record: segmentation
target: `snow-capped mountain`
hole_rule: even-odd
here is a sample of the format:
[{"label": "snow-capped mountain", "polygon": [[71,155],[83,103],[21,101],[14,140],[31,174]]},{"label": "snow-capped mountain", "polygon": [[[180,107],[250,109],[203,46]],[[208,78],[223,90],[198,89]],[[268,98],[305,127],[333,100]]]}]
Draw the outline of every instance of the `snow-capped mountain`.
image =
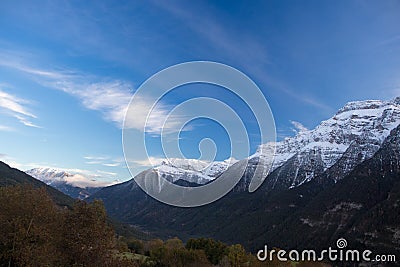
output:
[{"label": "snow-capped mountain", "polygon": [[69,173],[62,170],[55,169],[51,168],[32,168],[34,169],[27,170],[26,173],[37,179],[42,181],[49,185],[55,184],[60,182],[64,182],[66,177],[70,177],[74,175]]},{"label": "snow-capped mountain", "polygon": [[74,198],[84,199],[88,197],[102,188],[103,187],[83,186],[80,182],[88,179],[80,174],[74,174],[61,170],[50,168],[36,168],[25,171],[25,173],[39,180]]},{"label": "snow-capped mountain", "polygon": [[211,181],[217,177],[227,169],[231,165],[237,161],[233,159],[228,159],[223,161],[219,161],[211,162],[193,159],[185,159],[171,158],[173,159],[164,160],[161,165],[154,168],[160,178],[161,176],[171,182],[175,182],[181,180],[193,183],[200,184],[205,184]]},{"label": "snow-capped mountain", "polygon": [[[261,144],[256,153],[243,161],[247,161],[247,167],[240,183],[235,187],[235,191],[246,191],[252,178],[266,178],[265,183],[266,188],[293,188],[309,181],[324,174],[324,179],[335,182],[341,179],[363,161],[372,157],[379,148],[392,129],[396,128],[400,123],[400,97],[390,101],[372,100],[349,102],[332,117],[322,122],[315,128],[311,130],[302,130],[296,136],[286,138],[280,142]],[[206,184],[225,172],[232,176],[237,174],[237,168],[232,165],[238,161],[230,159],[218,162],[209,162],[193,159],[170,159],[164,161],[157,167],[147,171],[155,171],[158,175],[172,182],[181,180],[197,184]],[[275,148],[275,155],[271,169],[265,168],[255,174],[257,165],[271,165],[271,155]]]},{"label": "snow-capped mountain", "polygon": [[266,181],[271,189],[277,186],[289,188],[303,184],[326,171],[330,168],[335,169],[334,175],[329,176],[335,181],[342,178],[353,169],[356,165],[373,156],[380,147],[384,139],[389,135],[390,131],[400,124],[400,97],[390,101],[371,100],[363,101],[349,102],[332,117],[322,122],[314,130],[301,131],[295,136],[276,143],[269,143],[261,145],[256,153],[250,157],[248,170],[244,176],[252,175],[253,166],[268,156],[261,151],[270,151],[275,144],[275,157],[270,173],[277,171],[268,177]]},{"label": "snow-capped mountain", "polygon": [[[248,244],[255,249],[263,246],[266,240],[280,247],[292,247],[307,248],[311,246],[323,249],[342,236],[354,241],[353,248],[370,246],[377,251],[382,247],[386,251],[397,251],[399,240],[399,226],[398,222],[400,187],[400,124],[387,135],[387,131],[394,124],[399,124],[398,103],[382,102],[376,107],[376,102],[364,101],[363,105],[349,103],[330,119],[324,122],[313,130],[304,132],[279,144],[282,148],[287,141],[296,144],[296,139],[305,140],[292,155],[269,175],[260,189],[253,194],[243,193],[239,187],[218,201],[200,208],[180,209],[161,203],[150,197],[136,185],[134,180],[104,188],[93,195],[90,199],[102,199],[108,212],[114,217],[149,230],[162,232],[168,235],[174,234],[178,236],[207,235],[227,242]],[[337,183],[319,184],[315,178],[330,178],[316,173],[322,172],[327,173],[340,164],[351,167],[347,162],[352,162],[353,172],[342,177],[342,181]],[[311,181],[287,190],[291,186],[293,181],[290,176],[298,166],[298,177],[308,170]],[[300,153],[316,146],[312,142],[331,142],[327,149],[337,144],[340,149],[325,150],[316,150],[315,154]],[[221,175],[234,175],[237,162]],[[256,163],[262,154],[250,158],[250,163]],[[273,192],[264,191],[272,188],[271,180],[276,182]],[[347,146],[344,152],[338,156],[342,144]],[[326,155],[333,155],[340,158],[334,163],[335,158]],[[374,152],[372,157],[364,161],[364,159]],[[313,141],[312,137],[325,138]],[[333,126],[335,120],[341,127]],[[324,161],[324,157],[332,160],[328,162]],[[314,177],[310,174],[314,169]],[[386,134],[386,140],[381,141]],[[379,150],[375,150],[379,143]]]}]

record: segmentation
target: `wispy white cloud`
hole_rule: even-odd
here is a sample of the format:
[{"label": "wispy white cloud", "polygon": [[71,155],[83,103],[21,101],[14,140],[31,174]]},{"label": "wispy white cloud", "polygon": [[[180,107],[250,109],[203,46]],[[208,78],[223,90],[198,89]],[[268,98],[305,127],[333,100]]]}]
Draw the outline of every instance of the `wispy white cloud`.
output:
[{"label": "wispy white cloud", "polygon": [[309,129],[305,127],[302,123],[295,121],[291,120],[290,122],[294,127],[293,131],[296,133],[308,131]]},{"label": "wispy white cloud", "polygon": [[108,159],[110,157],[100,156],[84,156],[84,159],[91,160],[99,160],[99,161]]},{"label": "wispy white cloud", "polygon": [[8,93],[0,89],[0,107],[9,111],[29,117],[36,118],[36,116],[34,115],[26,109],[23,105],[28,103],[30,102],[24,99]]},{"label": "wispy white cloud", "polygon": [[[9,93],[0,88],[0,110],[9,115],[17,119],[21,123],[29,127],[42,128],[34,123],[30,120],[38,118],[25,107],[31,102],[25,99]],[[7,131],[13,130],[8,126],[0,126],[0,130]]]},{"label": "wispy white cloud", "polygon": [[85,162],[86,164],[95,165],[101,165],[107,167],[116,167],[120,166],[123,161],[124,163],[124,159],[116,158],[118,159],[110,159],[110,157],[100,156],[85,156],[84,159],[89,160]]},{"label": "wispy white cloud", "polygon": [[102,161],[87,161],[84,163],[91,165],[95,165],[102,164]]},{"label": "wispy white cloud", "polygon": [[141,167],[149,167],[156,166],[162,164],[163,161],[165,161],[165,158],[149,157],[148,158],[140,160],[131,160],[131,164],[132,163]]},{"label": "wispy white cloud", "polygon": [[64,177],[62,180],[71,185],[80,187],[84,188],[85,187],[103,187],[112,185],[116,183],[117,182],[112,182],[102,181],[95,179],[89,178],[83,175],[79,174],[75,174]]},{"label": "wispy white cloud", "polygon": [[101,164],[104,166],[111,167],[116,167],[120,166],[120,163],[116,162],[117,163],[105,163]]},{"label": "wispy white cloud", "polygon": [[18,121],[26,126],[31,127],[38,128],[42,128],[42,127],[35,124],[25,117],[17,114],[15,114],[14,117],[18,119]]},{"label": "wispy white cloud", "polygon": [[111,176],[117,176],[117,173],[105,171],[99,170],[97,170],[97,173],[104,175]]},{"label": "wispy white cloud", "polygon": [[15,131],[15,129],[11,127],[3,125],[0,125],[0,131],[7,132],[11,132]]},{"label": "wispy white cloud", "polygon": [[85,107],[89,109],[101,112],[106,120],[113,122],[120,127],[122,127],[124,118],[128,104],[133,94],[132,86],[129,83],[116,80],[117,81],[103,82],[93,82],[83,81],[82,85],[78,82],[73,80],[73,78],[70,78],[62,84],[58,82],[52,84],[53,88],[59,89],[78,98]]},{"label": "wispy white cloud", "polygon": [[[166,132],[175,131],[180,128],[176,126],[181,122],[182,118],[178,117],[169,117],[169,124],[164,124],[165,119],[168,115],[168,107],[159,102],[153,107],[154,103],[143,98],[136,97],[134,105],[129,110],[129,116],[125,119],[125,115],[134,92],[133,86],[128,82],[119,80],[101,81],[97,81],[101,78],[71,71],[49,70],[34,67],[9,59],[6,63],[0,62],[1,65],[20,71],[31,76],[37,82],[45,86],[53,89],[60,90],[79,99],[83,106],[88,109],[98,111],[102,114],[104,119],[113,123],[122,129],[125,120],[125,127],[131,128],[152,133],[159,133],[161,129]],[[22,114],[35,118],[35,116],[27,111],[15,101],[10,104],[8,100],[7,106]],[[38,126],[27,120],[19,120],[27,126],[38,127]]]}]

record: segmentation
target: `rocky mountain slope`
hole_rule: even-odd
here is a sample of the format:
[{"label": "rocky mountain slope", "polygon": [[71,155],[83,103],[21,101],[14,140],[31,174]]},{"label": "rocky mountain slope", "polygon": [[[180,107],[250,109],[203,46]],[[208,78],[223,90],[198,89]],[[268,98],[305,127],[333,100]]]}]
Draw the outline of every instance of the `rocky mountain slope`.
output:
[{"label": "rocky mountain slope", "polygon": [[[391,132],[378,151],[369,159],[359,165],[345,177],[333,186],[323,189],[303,207],[295,210],[295,212],[280,224],[268,230],[265,234],[271,242],[286,247],[305,247],[311,244],[321,248],[328,243],[333,244],[339,237],[346,237],[350,246],[362,249],[369,249],[375,252],[397,254],[397,259],[400,259],[400,220],[398,216],[400,212],[400,126]],[[294,238],[293,229],[297,232],[300,238]],[[297,194],[304,188],[299,188]]]},{"label": "rocky mountain slope", "polygon": [[[267,191],[275,188],[284,189],[295,187],[310,181],[316,177],[321,178],[321,174],[326,173],[325,178],[322,182],[331,183],[340,180],[360,163],[369,158],[379,149],[383,141],[396,126],[400,124],[400,97],[390,101],[370,100],[365,101],[349,102],[332,117],[320,123],[315,129],[300,131],[296,136],[287,138],[279,142],[263,144],[259,148],[256,153],[241,162],[247,161],[247,168],[240,182],[233,190],[240,191],[246,191],[252,178],[268,178],[264,181],[267,185]],[[170,159],[155,168],[159,176],[173,182],[181,179],[198,184],[204,184],[210,182],[224,172],[234,175],[236,171],[233,165],[237,161],[231,161],[229,165],[227,161],[209,163],[191,159]],[[272,168],[267,172],[255,173],[257,165],[268,165],[275,146],[275,154]]]},{"label": "rocky mountain slope", "polygon": [[175,182],[179,180],[187,181],[187,182],[199,184],[205,184],[213,180],[225,171],[231,165],[237,161],[233,159],[229,159],[224,161],[220,161],[210,162],[193,159],[181,159],[174,158],[165,160],[158,166],[154,169],[160,177],[164,178],[171,182]]},{"label": "rocky mountain slope", "polygon": [[63,206],[69,206],[73,204],[73,199],[59,191],[50,186],[49,186],[42,182],[19,170],[12,168],[6,164],[0,161],[0,186],[11,186],[24,184],[25,185],[29,185],[38,188],[44,187],[48,191],[50,195],[54,200],[56,204]]},{"label": "rocky mountain slope", "polygon": [[289,249],[325,249],[330,246],[334,246],[337,238],[345,238],[349,243],[348,247],[354,249],[368,249],[376,253],[393,254],[400,258],[399,244],[400,222],[398,217],[400,204],[400,125],[388,137],[374,156],[359,165],[341,180],[328,186],[318,183],[318,178],[289,190],[276,190],[267,192],[264,187],[253,193],[233,191],[223,198],[209,205],[196,208],[177,208],[160,203],[148,196],[130,181],[123,184],[105,188],[94,195],[103,200],[110,213],[126,222],[141,226],[165,237],[178,236],[184,239],[193,236],[209,236],[230,243],[240,242],[253,251],[260,249],[266,244],[270,247],[274,246]]},{"label": "rocky mountain slope", "polygon": [[[274,144],[269,143],[261,145],[258,151],[250,157],[249,166],[242,180],[248,181],[253,174],[254,166],[267,157],[262,151],[271,151],[271,147],[275,144],[275,159],[269,174],[279,169],[274,175],[270,175],[266,180],[269,189],[277,188],[292,188],[310,181],[330,169],[330,173],[323,182],[336,182],[353,170],[356,165],[373,156],[393,128],[400,124],[400,97],[390,101],[371,100],[365,101],[349,102],[332,117],[322,122],[313,130],[301,131],[294,137],[290,137]],[[242,184],[241,188],[245,188]]]}]

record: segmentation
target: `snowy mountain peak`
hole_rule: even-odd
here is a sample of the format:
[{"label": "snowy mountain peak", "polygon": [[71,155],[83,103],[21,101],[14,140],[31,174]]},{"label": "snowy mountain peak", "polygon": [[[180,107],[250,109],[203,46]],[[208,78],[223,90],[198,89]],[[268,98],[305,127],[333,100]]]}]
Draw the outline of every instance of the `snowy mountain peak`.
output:
[{"label": "snowy mountain peak", "polygon": [[101,181],[97,179],[97,175],[93,174],[87,174],[87,175],[77,171],[72,171],[70,172],[65,170],[45,167],[38,167],[40,168],[35,168],[25,171],[29,175],[45,183],[54,187],[59,184],[68,184],[72,186],[80,188],[95,187],[103,187],[108,185],[115,184],[118,180],[111,182],[105,181]]},{"label": "snowy mountain peak", "polygon": [[[312,179],[334,165],[341,157],[346,157],[346,163],[344,163],[342,173],[336,173],[337,179],[342,177],[362,161],[371,157],[377,151],[384,140],[389,134],[389,132],[400,124],[400,97],[390,101],[370,100],[349,102],[332,117],[320,123],[317,127],[312,130],[304,131],[299,132],[296,136],[287,138],[279,142],[273,143],[269,143],[261,145],[255,154],[251,156],[252,162],[258,163],[263,157],[267,157],[267,153],[271,153],[271,149],[275,144],[275,157],[271,172],[279,167],[283,167],[286,171],[280,171],[282,177],[278,179],[283,180],[292,187],[296,186]],[[250,165],[250,169],[255,167]]]},{"label": "snowy mountain peak", "polygon": [[162,165],[169,166],[177,168],[184,170],[192,171],[196,171],[200,172],[206,168],[208,168],[206,167],[212,163],[209,162],[200,160],[192,159],[172,158],[170,158],[170,159],[162,161]]},{"label": "snowy mountain peak", "polygon": [[170,159],[162,161],[161,165],[154,168],[158,175],[172,182],[180,180],[184,180],[190,182],[200,184],[204,184],[209,182],[213,180],[217,177],[223,172],[231,165],[238,161],[233,158],[230,158],[226,160],[222,161],[218,161],[210,162],[201,160],[193,159],[171,158]]},{"label": "snowy mountain peak", "polygon": [[[333,179],[338,180],[342,178],[358,164],[371,157],[379,148],[392,129],[400,125],[400,97],[390,101],[370,100],[349,102],[332,117],[323,121],[314,129],[308,130],[303,126],[294,137],[290,137],[278,142],[272,142],[260,145],[255,153],[246,160],[248,165],[244,177],[245,184],[249,184],[250,179],[255,172],[257,164],[271,164],[271,155],[275,154],[271,170],[256,175],[265,177],[280,167],[278,174],[270,179],[264,181],[272,187],[280,185],[286,188],[293,188],[311,180],[331,168],[338,163]],[[204,184],[216,178],[237,161],[235,159],[216,162],[210,162],[193,159],[170,159],[164,161],[161,165],[155,168],[159,176],[163,177],[172,182],[180,179],[199,184]]]},{"label": "snowy mountain peak", "polygon": [[342,108],[337,112],[337,114],[341,114],[340,113],[352,110],[360,110],[373,109],[377,109],[383,106],[388,104],[388,102],[379,100],[367,100],[363,101],[353,101],[349,102]]},{"label": "snowy mountain peak", "polygon": [[52,168],[40,167],[24,171],[29,175],[41,181],[74,198],[85,199],[93,193],[101,189],[103,185],[98,185],[96,180],[86,177],[80,174],[75,174],[67,172],[66,171]]},{"label": "snowy mountain peak", "polygon": [[74,175],[65,171],[52,168],[42,167],[38,167],[40,168],[34,168],[26,171],[26,173],[39,180],[46,183],[46,184],[51,185],[54,183],[63,182],[65,182],[67,177],[71,177]]}]

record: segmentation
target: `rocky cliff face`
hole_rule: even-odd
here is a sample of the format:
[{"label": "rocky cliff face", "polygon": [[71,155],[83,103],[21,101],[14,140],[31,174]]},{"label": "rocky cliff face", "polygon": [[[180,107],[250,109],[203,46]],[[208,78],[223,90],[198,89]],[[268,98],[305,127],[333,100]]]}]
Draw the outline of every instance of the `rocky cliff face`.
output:
[{"label": "rocky cliff face", "polygon": [[270,190],[276,187],[283,188],[292,188],[310,181],[328,170],[325,182],[331,181],[336,182],[341,179],[363,161],[372,157],[379,148],[392,129],[400,124],[400,97],[390,101],[384,101],[374,100],[350,102],[338,111],[333,117],[320,123],[315,129],[301,132],[295,136],[273,144],[269,143],[261,145],[258,151],[250,157],[249,164],[243,180],[248,181],[252,175],[256,165],[268,156],[263,151],[271,151],[270,147],[276,146],[274,163],[265,182]]}]

